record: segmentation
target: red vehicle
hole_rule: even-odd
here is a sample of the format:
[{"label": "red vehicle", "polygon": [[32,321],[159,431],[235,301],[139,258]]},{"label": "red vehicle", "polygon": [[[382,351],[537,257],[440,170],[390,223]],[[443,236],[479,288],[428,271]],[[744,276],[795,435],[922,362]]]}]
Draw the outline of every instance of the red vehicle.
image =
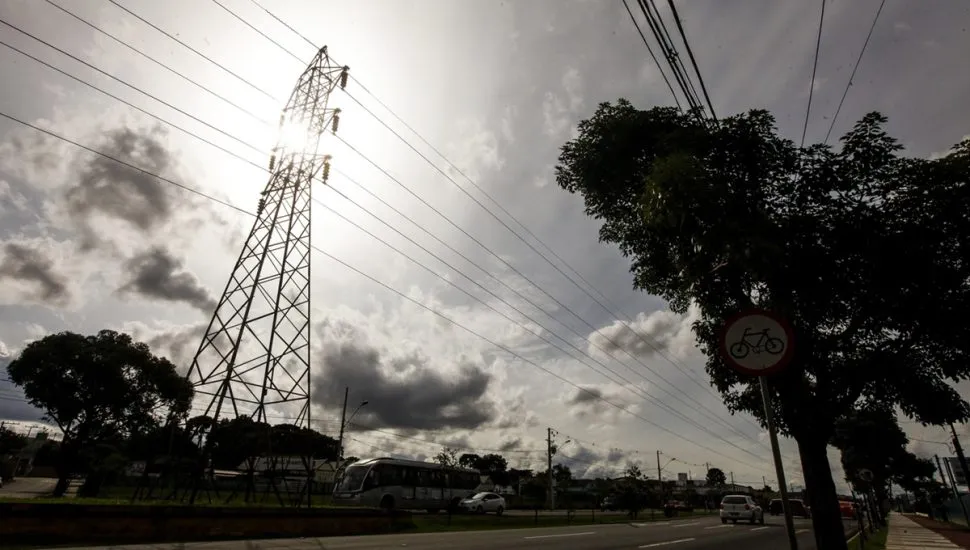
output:
[{"label": "red vehicle", "polygon": [[840,512],[842,517],[848,519],[855,519],[857,513],[855,504],[852,501],[840,500],[839,503]]}]

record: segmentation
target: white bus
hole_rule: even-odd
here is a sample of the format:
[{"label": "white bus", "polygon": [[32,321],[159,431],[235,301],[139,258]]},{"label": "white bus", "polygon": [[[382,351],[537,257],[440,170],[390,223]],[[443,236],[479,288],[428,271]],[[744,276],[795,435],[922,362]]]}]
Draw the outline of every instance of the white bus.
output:
[{"label": "white bus", "polygon": [[434,463],[388,458],[375,458],[357,462],[347,467],[335,485],[333,493],[333,504],[340,506],[357,506],[387,509],[426,510],[431,514],[450,507],[454,511],[461,500],[473,494],[481,482],[480,472],[471,469],[447,467]]}]

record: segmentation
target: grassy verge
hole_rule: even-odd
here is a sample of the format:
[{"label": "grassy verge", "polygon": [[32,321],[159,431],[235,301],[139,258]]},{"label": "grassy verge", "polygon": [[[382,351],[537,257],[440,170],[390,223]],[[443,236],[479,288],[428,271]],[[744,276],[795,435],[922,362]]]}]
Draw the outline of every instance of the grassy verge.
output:
[{"label": "grassy verge", "polygon": [[448,515],[414,515],[412,519],[415,526],[407,532],[420,533],[531,528],[611,524],[640,523],[653,521],[684,520],[703,516],[706,514],[680,514],[674,518],[666,518],[661,514],[656,514],[652,520],[649,514],[645,516],[641,514],[637,519],[632,519],[625,515],[604,515],[585,510],[571,516],[561,515],[547,515],[529,516],[507,515],[500,516],[490,515]]},{"label": "grassy verge", "polygon": [[888,528],[884,527],[871,534],[870,534],[864,547],[864,550],[882,550],[886,548],[886,542],[888,534]]}]

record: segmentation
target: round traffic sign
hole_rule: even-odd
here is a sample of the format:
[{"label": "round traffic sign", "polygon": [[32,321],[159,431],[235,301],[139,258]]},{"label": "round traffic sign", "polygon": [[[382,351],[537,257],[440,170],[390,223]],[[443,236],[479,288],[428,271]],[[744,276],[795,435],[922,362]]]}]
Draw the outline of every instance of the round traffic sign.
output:
[{"label": "round traffic sign", "polygon": [[733,368],[742,373],[755,376],[768,375],[783,369],[792,358],[794,342],[793,332],[789,325],[773,313],[760,309],[748,309],[729,318],[722,329],[719,345],[719,349],[726,362]]}]

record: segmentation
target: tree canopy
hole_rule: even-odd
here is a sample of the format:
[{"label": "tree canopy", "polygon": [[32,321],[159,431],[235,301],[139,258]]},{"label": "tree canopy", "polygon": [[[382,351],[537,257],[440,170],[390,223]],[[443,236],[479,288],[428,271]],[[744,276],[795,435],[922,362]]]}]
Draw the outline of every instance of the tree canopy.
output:
[{"label": "tree canopy", "polygon": [[7,369],[10,380],[22,388],[28,401],[45,412],[45,418],[55,423],[64,433],[57,491],[62,492],[83,448],[95,442],[113,441],[157,428],[164,415],[184,416],[189,409],[193,395],[192,387],[167,359],[153,355],[146,344],[135,342],[129,335],[103,329],[96,335],[86,336],[70,332],[52,334],[28,344],[17,358],[10,362]]},{"label": "tree canopy", "polygon": [[727,481],[726,474],[720,469],[715,467],[708,470],[706,476],[706,482],[708,486],[715,487],[719,487],[725,485]]},{"label": "tree canopy", "polygon": [[[755,306],[779,313],[794,327],[796,353],[788,370],[771,378],[777,425],[798,442],[814,517],[818,547],[845,548],[834,487],[825,449],[838,421],[862,402],[882,402],[899,406],[908,415],[926,423],[939,424],[967,419],[970,409],[949,382],[970,378],[970,324],[960,321],[970,302],[970,216],[970,140],[958,145],[949,155],[935,159],[901,157],[901,146],[882,129],[887,119],[876,112],[865,116],[842,138],[840,149],[817,145],[802,149],[777,134],[773,117],[765,111],[753,111],[712,122],[669,108],[637,109],[626,100],[601,104],[590,119],[580,122],[578,136],[562,147],[556,178],[563,190],[583,196],[587,215],[601,221],[600,240],[615,244],[630,261],[634,287],[665,298],[673,311],[692,315],[694,332],[707,358],[707,370],[730,410],[749,412],[764,419],[757,382],[728,368],[716,349],[723,321],[734,313]],[[902,257],[911,268],[901,268]]]}]

